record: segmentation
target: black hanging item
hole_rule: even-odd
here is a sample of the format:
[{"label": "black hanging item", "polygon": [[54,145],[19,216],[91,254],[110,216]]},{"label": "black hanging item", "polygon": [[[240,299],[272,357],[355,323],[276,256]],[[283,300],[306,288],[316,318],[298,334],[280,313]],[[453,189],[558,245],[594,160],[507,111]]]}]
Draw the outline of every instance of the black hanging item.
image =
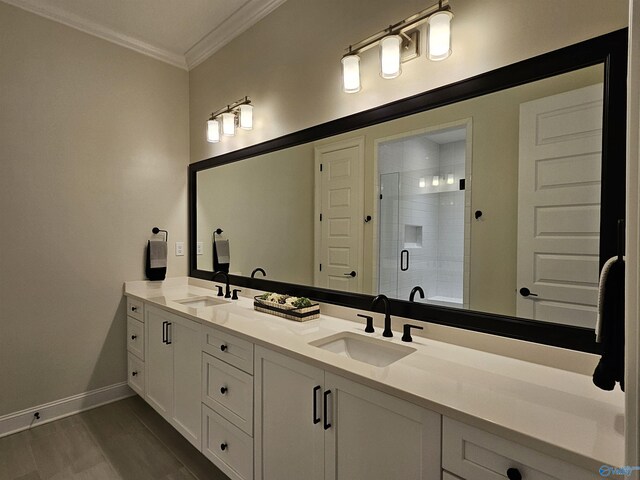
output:
[{"label": "black hanging item", "polygon": [[593,374],[593,384],[604,390],[614,390],[616,382],[620,382],[620,387],[624,392],[625,356],[625,286],[624,239],[624,220],[618,220],[618,248],[617,255],[608,260],[603,268],[599,294],[601,295],[598,307],[597,339],[601,345],[601,358]]},{"label": "black hanging item", "polygon": [[168,231],[159,229],[158,227],[154,227],[151,232],[156,235],[161,232],[165,233],[164,240],[155,239],[148,241],[146,251],[146,264],[145,271],[147,279],[153,281],[161,281],[166,279],[168,247]]},{"label": "black hanging item", "polygon": [[224,232],[221,228],[217,228],[213,233],[213,268],[214,272],[223,271],[221,272],[229,273],[230,264],[229,255],[229,247],[228,240],[223,240],[218,243],[222,244],[223,241],[225,245],[217,245],[216,239],[216,235],[220,235]]}]

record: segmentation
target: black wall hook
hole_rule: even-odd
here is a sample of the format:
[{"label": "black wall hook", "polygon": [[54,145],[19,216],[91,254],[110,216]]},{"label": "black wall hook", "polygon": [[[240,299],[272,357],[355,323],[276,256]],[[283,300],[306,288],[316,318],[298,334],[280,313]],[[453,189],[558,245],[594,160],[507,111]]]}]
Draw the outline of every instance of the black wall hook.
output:
[{"label": "black wall hook", "polygon": [[165,233],[165,242],[168,242],[168,231],[160,229],[157,227],[153,227],[152,229],[152,233],[155,234],[157,234],[161,232]]}]

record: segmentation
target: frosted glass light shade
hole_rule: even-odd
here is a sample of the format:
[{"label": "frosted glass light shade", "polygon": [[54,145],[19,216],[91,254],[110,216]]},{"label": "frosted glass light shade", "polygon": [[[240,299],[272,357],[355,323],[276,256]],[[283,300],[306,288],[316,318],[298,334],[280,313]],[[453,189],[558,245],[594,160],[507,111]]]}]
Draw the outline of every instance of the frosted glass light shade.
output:
[{"label": "frosted glass light shade", "polygon": [[222,120],[222,132],[224,136],[235,136],[235,114],[230,112],[221,114]]},{"label": "frosted glass light shade", "polygon": [[390,79],[398,77],[401,73],[401,50],[402,38],[397,35],[390,35],[383,38],[380,43],[380,52],[381,76],[386,79]]},{"label": "frosted glass light shade", "polygon": [[447,176],[447,184],[453,184],[454,182],[454,175],[451,173],[450,172]]},{"label": "frosted glass light shade", "polygon": [[440,177],[438,176],[433,176],[432,181],[432,186],[439,186],[440,182]]},{"label": "frosted glass light shade", "polygon": [[343,57],[341,62],[343,69],[343,91],[347,93],[355,93],[361,90],[360,77],[360,57],[357,55],[348,55]]},{"label": "frosted glass light shade", "polygon": [[220,140],[220,135],[219,124],[218,120],[215,119],[207,121],[207,141],[211,143],[218,143]]},{"label": "frosted glass light shade", "polygon": [[451,53],[451,21],[453,14],[448,11],[439,11],[430,16],[428,20],[429,27],[428,38],[428,59],[435,61],[439,61],[448,58]]},{"label": "frosted glass light shade", "polygon": [[246,104],[239,107],[240,114],[240,118],[239,123],[241,128],[245,130],[251,130],[253,127],[253,105]]}]

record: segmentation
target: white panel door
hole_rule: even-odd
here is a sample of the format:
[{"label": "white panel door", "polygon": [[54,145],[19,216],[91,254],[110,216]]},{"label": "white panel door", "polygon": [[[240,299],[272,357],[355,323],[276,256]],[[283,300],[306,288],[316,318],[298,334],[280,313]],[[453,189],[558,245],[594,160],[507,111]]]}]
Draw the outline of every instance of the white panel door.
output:
[{"label": "white panel door", "polygon": [[[599,265],[600,193],[603,100],[603,84],[591,86],[521,104],[520,109],[520,130],[518,204],[517,312],[517,316],[592,328],[595,327]],[[519,292],[525,287],[534,295],[524,296]]]},{"label": "white panel door", "polygon": [[282,480],[289,479],[312,480],[324,480],[324,432],[322,420],[323,389],[324,371],[293,359],[256,346],[255,353],[254,385],[255,411],[254,433],[255,455],[255,480]]},{"label": "white panel door", "polygon": [[324,419],[332,426],[326,431],[325,444],[325,480],[387,480],[392,479],[441,480],[441,419],[440,415],[399,399],[326,372],[325,377],[326,390],[330,390],[329,401],[329,419]]},{"label": "white panel door", "polygon": [[177,430],[195,446],[199,449],[201,448],[201,354],[201,324],[176,316],[172,316],[173,318],[169,327],[169,340],[174,348],[173,361],[173,402],[174,406],[172,422]]},{"label": "white panel door", "polygon": [[146,370],[146,398],[149,404],[169,421],[173,413],[173,345],[167,341],[167,332],[171,318],[166,312],[150,307],[145,312],[146,317],[145,322],[146,360],[145,364]]},{"label": "white panel door", "polygon": [[361,292],[362,244],[364,216],[363,209],[363,139],[358,139],[316,148],[316,207],[317,213],[315,282],[316,286],[344,291]]}]

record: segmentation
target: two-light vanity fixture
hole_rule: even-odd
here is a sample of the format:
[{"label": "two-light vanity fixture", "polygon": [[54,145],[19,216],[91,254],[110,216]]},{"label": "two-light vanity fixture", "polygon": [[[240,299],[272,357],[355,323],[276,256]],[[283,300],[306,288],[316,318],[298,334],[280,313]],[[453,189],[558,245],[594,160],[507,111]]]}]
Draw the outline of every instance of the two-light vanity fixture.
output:
[{"label": "two-light vanity fixture", "polygon": [[250,98],[246,96],[245,97],[211,114],[210,118],[207,122],[207,141],[211,143],[216,143],[220,141],[222,132],[222,136],[234,136],[238,125],[243,130],[251,130],[253,127],[253,108]]},{"label": "two-light vanity fixture", "polygon": [[446,59],[451,53],[451,20],[453,16],[449,4],[443,6],[443,0],[438,3],[399,22],[349,47],[341,60],[343,69],[343,91],[347,93],[355,93],[361,90],[360,73],[360,54],[379,44],[380,66],[381,78],[390,79],[398,77],[401,73],[401,63],[417,57],[420,31],[418,27],[424,23],[428,23],[427,55],[430,60],[437,61]]}]

